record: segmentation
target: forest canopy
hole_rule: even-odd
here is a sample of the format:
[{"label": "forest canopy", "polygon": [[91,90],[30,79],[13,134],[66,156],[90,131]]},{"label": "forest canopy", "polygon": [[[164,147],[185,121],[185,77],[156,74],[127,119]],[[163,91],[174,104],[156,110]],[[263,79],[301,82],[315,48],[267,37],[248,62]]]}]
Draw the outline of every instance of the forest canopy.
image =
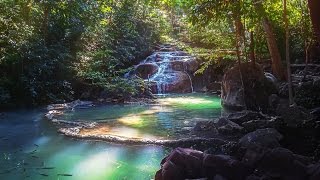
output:
[{"label": "forest canopy", "polygon": [[[238,58],[244,61],[256,60],[261,62],[268,59],[285,66],[285,28],[283,14],[283,0],[163,0],[159,1],[151,0],[97,0],[93,1],[83,0],[72,1],[67,0],[2,0],[0,3],[0,96],[1,106],[10,106],[18,104],[38,105],[48,103],[69,101],[78,98],[92,98],[92,94],[102,91],[109,95],[125,97],[135,95],[145,90],[145,86],[141,80],[124,78],[125,74],[136,64],[150,54],[157,43],[162,43],[174,39],[186,47],[189,52],[203,56],[205,60],[197,74],[215,65],[221,66],[221,58],[233,62]],[[314,2],[301,0],[292,0],[287,2],[290,37],[289,38],[291,59],[292,63],[305,61],[308,49],[316,43],[311,19],[309,9]],[[277,77],[282,78],[281,72],[276,72]],[[87,96],[84,92],[91,92]]]}]

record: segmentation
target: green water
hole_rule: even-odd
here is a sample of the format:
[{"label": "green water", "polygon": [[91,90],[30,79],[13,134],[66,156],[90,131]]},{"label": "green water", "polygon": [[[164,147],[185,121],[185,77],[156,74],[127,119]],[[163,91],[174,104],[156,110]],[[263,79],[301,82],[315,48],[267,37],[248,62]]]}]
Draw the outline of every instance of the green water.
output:
[{"label": "green water", "polygon": [[[18,180],[22,179],[39,180],[46,179],[51,180],[62,180],[66,179],[79,180],[103,180],[131,179],[135,180],[152,179],[155,173],[160,167],[161,159],[171,151],[171,149],[159,146],[148,145],[140,146],[131,146],[120,144],[114,144],[103,142],[79,140],[66,137],[56,132],[56,127],[42,116],[46,113],[46,109],[33,109],[31,110],[20,110],[9,112],[5,112],[0,118],[0,180]],[[113,126],[125,127],[125,130],[136,131],[141,134],[145,134],[162,137],[179,137],[181,130],[186,127],[192,127],[196,121],[215,118],[221,114],[220,99],[216,97],[196,94],[185,96],[172,96],[161,98],[157,104],[151,105],[108,105],[95,107],[88,109],[77,109],[62,116],[66,120],[73,120],[94,121],[106,123],[112,122]]]}]

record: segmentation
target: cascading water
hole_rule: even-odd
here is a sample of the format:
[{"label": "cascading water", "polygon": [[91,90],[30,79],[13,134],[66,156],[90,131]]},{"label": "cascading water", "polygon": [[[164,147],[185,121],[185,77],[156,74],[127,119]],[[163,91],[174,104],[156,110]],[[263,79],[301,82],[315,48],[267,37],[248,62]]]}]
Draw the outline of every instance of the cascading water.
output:
[{"label": "cascading water", "polygon": [[189,63],[195,66],[192,70],[197,69],[198,64],[195,58],[182,51],[179,50],[173,46],[169,45],[163,45],[159,47],[159,51],[155,52],[150,56],[148,57],[136,67],[135,73],[143,77],[148,77],[144,80],[149,83],[153,92],[159,95],[169,93],[182,93],[193,92],[193,86],[192,79],[189,73],[193,73],[192,72],[187,65]]}]

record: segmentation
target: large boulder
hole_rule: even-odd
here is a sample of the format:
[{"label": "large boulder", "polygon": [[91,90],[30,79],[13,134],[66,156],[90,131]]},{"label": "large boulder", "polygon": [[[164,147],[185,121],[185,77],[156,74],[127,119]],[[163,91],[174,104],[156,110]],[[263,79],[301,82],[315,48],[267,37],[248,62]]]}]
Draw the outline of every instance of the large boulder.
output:
[{"label": "large boulder", "polygon": [[248,175],[249,175],[251,170],[243,163],[232,157],[227,155],[213,155],[202,153],[202,152],[190,149],[177,148],[171,152],[170,155],[163,159],[161,163],[161,169],[156,173],[155,180],[171,180],[198,179],[202,178],[213,179],[218,179],[239,180],[243,179]]},{"label": "large boulder", "polygon": [[300,82],[298,86],[295,89],[295,101],[297,104],[306,108],[315,108],[320,106],[320,77],[312,77],[314,78],[310,78],[310,80],[306,82]]},{"label": "large boulder", "polygon": [[170,64],[168,64],[168,68],[169,68],[174,71],[185,71],[186,69],[185,62],[181,60],[177,60],[175,61],[165,62]]},{"label": "large boulder", "polygon": [[169,72],[161,74],[157,77],[156,77],[152,80],[155,81],[159,83],[160,84],[152,84],[157,87],[151,87],[152,90],[156,89],[157,91],[152,93],[158,93],[156,92],[165,93],[187,93],[192,92],[192,82],[189,75],[187,73],[179,71],[172,71],[174,72]]},{"label": "large boulder", "polygon": [[316,163],[318,164],[309,165],[308,168],[307,172],[310,178],[308,179],[311,180],[319,180],[320,178],[320,162]]},{"label": "large boulder", "polygon": [[214,121],[200,121],[196,123],[195,127],[194,127],[192,132],[194,135],[208,137],[215,137],[218,133],[218,131],[215,125]]},{"label": "large boulder", "polygon": [[225,135],[235,135],[241,133],[243,129],[244,128],[238,125],[238,124],[231,121],[227,119],[222,117],[223,118],[219,118],[215,124],[215,125],[217,128],[219,133]]},{"label": "large boulder", "polygon": [[171,152],[167,157],[162,160],[161,164],[161,168],[156,174],[155,179],[158,180],[173,180],[171,179],[179,180],[183,180],[189,178],[189,179],[194,178],[200,178],[202,175],[201,170],[202,172],[202,162],[204,157],[202,152],[190,149],[177,148]]},{"label": "large boulder", "polygon": [[224,177],[229,180],[239,180],[243,179],[250,174],[250,170],[245,164],[240,161],[239,161],[233,157],[226,155],[210,155],[206,154],[204,157],[203,162],[203,166],[204,174],[208,179],[212,179],[218,175]]},{"label": "large boulder", "polygon": [[273,149],[268,152],[266,152],[257,165],[257,170],[268,176],[272,178],[278,179],[289,180],[302,180],[307,179],[307,168],[303,163],[296,159],[295,155],[289,150],[288,149],[280,148],[276,148],[274,149]]},{"label": "large boulder", "polygon": [[308,110],[302,107],[298,106],[289,106],[288,104],[284,103],[280,103],[277,108],[276,111],[277,114],[282,117],[287,126],[292,127],[296,127],[300,126],[303,122],[312,120],[312,116]]},{"label": "large boulder", "polygon": [[264,129],[259,129],[253,132],[249,133],[242,137],[239,141],[239,146],[244,148],[248,148],[258,146],[266,148],[273,148],[280,147],[279,141],[282,139],[282,135],[275,129],[271,128],[268,128]]},{"label": "large boulder", "polygon": [[135,74],[143,79],[147,79],[156,73],[157,73],[157,72],[159,68],[156,64],[152,63],[143,63],[145,64],[140,64],[136,67],[135,72]]},{"label": "large boulder", "polygon": [[259,65],[252,65],[252,63],[241,64],[241,69],[242,79],[240,73],[240,69],[238,65],[235,66],[227,71],[224,76],[222,82],[222,96],[221,94],[222,103],[225,107],[235,109],[244,109],[245,107],[250,110],[265,110],[269,107],[268,98],[271,94],[277,93],[277,89],[276,84],[272,83],[265,75],[263,71]]}]

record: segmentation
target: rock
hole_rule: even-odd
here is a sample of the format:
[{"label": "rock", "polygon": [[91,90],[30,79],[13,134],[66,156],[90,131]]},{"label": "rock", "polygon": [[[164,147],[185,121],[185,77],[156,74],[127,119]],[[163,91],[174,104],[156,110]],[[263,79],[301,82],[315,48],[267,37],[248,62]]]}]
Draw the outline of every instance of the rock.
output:
[{"label": "rock", "polygon": [[[289,97],[288,92],[288,84],[285,82],[283,82],[279,84],[279,93],[278,93],[280,97],[284,98],[288,98]],[[294,91],[294,88],[293,89]]]},{"label": "rock", "polygon": [[240,133],[243,129],[244,128],[235,123],[225,118],[219,118],[215,124],[216,128],[217,128],[219,133],[221,134],[228,135],[234,135]]},{"label": "rock", "polygon": [[275,110],[280,102],[280,98],[277,94],[274,94],[270,95],[268,99],[269,103],[269,107],[274,110]]},{"label": "rock", "polygon": [[[191,82],[191,80],[187,73],[185,73],[180,71],[176,71],[174,72],[170,72],[163,74],[162,74],[152,80],[154,81],[158,81],[162,82],[159,87],[156,83],[156,87],[151,87],[152,90],[157,89],[157,91],[152,93],[162,92],[160,93],[187,93],[192,91]],[[160,86],[160,91],[159,89]]]},{"label": "rock", "polygon": [[261,180],[261,178],[253,174],[247,177],[246,176],[246,180]]},{"label": "rock", "polygon": [[319,180],[320,178],[320,163],[318,162],[317,164],[309,165],[308,168],[307,172],[309,176],[309,180]]},{"label": "rock", "polygon": [[265,120],[253,120],[242,123],[242,125],[248,133],[249,132],[253,131],[257,129],[269,128],[273,128],[277,129],[283,126],[284,126],[284,122],[282,118],[278,117],[272,117],[271,119]]},{"label": "rock", "polygon": [[312,115],[314,120],[319,121],[320,121],[320,107],[316,108],[315,108],[311,110],[311,115]]},{"label": "rock", "polygon": [[242,123],[247,122],[253,120],[266,120],[267,118],[268,117],[262,114],[263,113],[252,111],[245,110],[238,112],[229,114],[228,117],[228,119],[236,123],[241,125]]},{"label": "rock", "polygon": [[199,121],[199,123],[198,121],[193,129],[193,134],[200,136],[208,137],[212,137],[217,135],[218,133],[218,131],[214,124],[214,121]]},{"label": "rock", "polygon": [[286,180],[300,180],[307,179],[306,167],[300,162],[295,159],[294,154],[290,151],[286,149],[282,148],[275,148],[264,154],[264,155],[257,165],[257,169],[267,175],[273,178],[278,178]]},{"label": "rock", "polygon": [[320,107],[320,79],[316,77],[311,80],[312,81],[304,82],[300,82],[298,86],[295,89],[295,95],[294,99],[297,104],[306,108],[312,109],[313,108]]},{"label": "rock", "polygon": [[276,113],[283,118],[285,124],[286,122],[287,126],[294,127],[300,126],[304,121],[308,121],[312,119],[312,117],[308,110],[305,109],[305,108],[297,106],[289,106],[286,104],[282,104],[280,103],[277,108]]},{"label": "rock", "polygon": [[206,86],[207,91],[214,92],[221,91],[221,82],[212,82],[214,83],[210,83],[210,84]]},{"label": "rock", "polygon": [[279,141],[282,139],[282,135],[275,129],[271,128],[268,128],[264,129],[259,129],[253,132],[247,134],[240,139],[239,142],[240,147],[248,148],[250,147],[259,146],[267,148],[273,148],[280,147]]},{"label": "rock", "polygon": [[93,103],[90,101],[84,101],[76,100],[69,103],[57,104],[52,104],[47,106],[47,110],[63,110],[72,109],[76,107],[81,107],[79,108],[83,107],[82,108],[93,106]]},{"label": "rock", "polygon": [[203,154],[202,152],[190,149],[177,148],[171,152],[170,155],[163,159],[161,163],[161,170],[157,171],[155,179],[158,180],[168,180],[177,179],[177,180],[181,179],[181,180],[189,178],[201,178],[202,174],[201,172],[202,170]]},{"label": "rock", "polygon": [[247,167],[241,162],[228,155],[207,155],[207,153],[204,157],[203,162],[203,168],[205,176],[206,177],[210,179],[215,177],[218,175],[224,177],[229,180],[239,180],[243,179],[250,174],[250,169]]},{"label": "rock", "polygon": [[186,65],[186,70],[188,73],[192,73],[196,72],[199,68],[200,67],[200,63],[199,62],[196,58],[193,57],[191,58],[184,63],[186,63],[185,67]]},{"label": "rock", "polygon": [[156,73],[157,73],[157,72],[159,68],[156,64],[152,63],[143,63],[145,64],[140,64],[136,67],[135,72],[135,74],[143,79],[148,79],[148,77],[150,77]]},{"label": "rock", "polygon": [[228,180],[222,176],[218,174],[215,176],[214,176],[213,180]]},{"label": "rock", "polygon": [[268,81],[272,84],[277,84],[278,82],[277,78],[272,74],[267,72],[264,73],[264,74]]},{"label": "rock", "polygon": [[176,180],[184,179],[183,169],[180,167],[179,167],[170,161],[165,161],[167,162],[163,163],[160,170],[156,172],[155,179],[156,180],[165,180],[178,179]]},{"label": "rock", "polygon": [[244,107],[250,110],[266,110],[268,107],[268,97],[272,94],[277,93],[277,88],[275,84],[270,84],[270,81],[267,79],[259,65],[252,66],[252,63],[246,63],[241,65],[241,69],[244,88],[244,91],[243,89],[239,71],[239,66],[236,66],[227,71],[224,76],[222,82],[222,93],[221,97],[222,103],[225,107],[233,109],[244,109]]},{"label": "rock", "polygon": [[186,66],[184,61],[180,60],[175,60],[177,61],[170,61],[168,66],[174,71],[184,71],[186,70]]},{"label": "rock", "polygon": [[253,145],[246,149],[245,153],[242,158],[242,162],[251,167],[255,167],[256,165],[261,159],[264,156],[265,152],[269,149],[260,146],[258,145]]}]

